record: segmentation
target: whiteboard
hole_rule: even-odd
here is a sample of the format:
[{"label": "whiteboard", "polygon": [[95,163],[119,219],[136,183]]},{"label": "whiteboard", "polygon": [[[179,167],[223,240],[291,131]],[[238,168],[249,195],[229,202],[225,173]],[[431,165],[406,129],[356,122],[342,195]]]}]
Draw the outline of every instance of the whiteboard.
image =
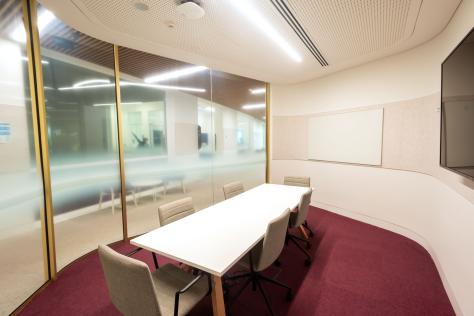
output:
[{"label": "whiteboard", "polygon": [[324,115],[309,118],[308,131],[308,159],[370,165],[381,165],[383,126],[383,109],[368,110]]}]

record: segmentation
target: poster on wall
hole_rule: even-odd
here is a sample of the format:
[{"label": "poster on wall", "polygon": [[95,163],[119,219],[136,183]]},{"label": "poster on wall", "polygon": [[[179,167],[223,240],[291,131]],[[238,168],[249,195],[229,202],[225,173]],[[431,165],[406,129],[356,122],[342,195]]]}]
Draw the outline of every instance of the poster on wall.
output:
[{"label": "poster on wall", "polygon": [[10,143],[11,130],[11,126],[10,123],[2,122],[0,122],[0,144]]}]

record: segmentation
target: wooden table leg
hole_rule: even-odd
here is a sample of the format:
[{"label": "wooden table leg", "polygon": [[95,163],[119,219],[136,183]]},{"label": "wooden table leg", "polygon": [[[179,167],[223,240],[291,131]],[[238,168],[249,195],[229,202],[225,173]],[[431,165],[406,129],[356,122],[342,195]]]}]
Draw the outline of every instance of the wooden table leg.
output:
[{"label": "wooden table leg", "polygon": [[309,236],[307,232],[306,231],[305,227],[302,225],[301,225],[298,227],[300,231],[304,237],[305,239],[309,239]]},{"label": "wooden table leg", "polygon": [[213,284],[212,293],[212,297],[213,315],[216,316],[226,316],[224,299],[222,284],[222,281],[220,277],[213,275],[212,276]]}]

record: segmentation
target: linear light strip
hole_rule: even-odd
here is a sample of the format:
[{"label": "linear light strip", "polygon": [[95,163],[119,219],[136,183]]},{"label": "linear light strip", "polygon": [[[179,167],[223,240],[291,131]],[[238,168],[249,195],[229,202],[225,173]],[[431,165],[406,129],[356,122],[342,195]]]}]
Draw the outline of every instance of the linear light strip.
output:
[{"label": "linear light strip", "polygon": [[246,0],[227,0],[232,5],[256,27],[264,34],[277,44],[282,50],[296,62],[302,62],[302,58],[298,52],[290,44],[271,24],[252,4],[255,2]]},{"label": "linear light strip", "polygon": [[[164,90],[173,90],[193,92],[206,92],[206,89],[190,87],[173,86],[167,85],[161,85],[149,84],[139,83],[127,82],[125,81],[120,83],[121,86],[137,86],[150,88]],[[57,89],[61,91],[74,90],[81,90],[86,89],[101,88],[114,87],[116,83],[102,83],[104,84],[82,85],[78,85],[80,86],[75,85],[67,87],[61,87]]]},{"label": "linear light strip", "polygon": [[266,91],[266,89],[264,88],[256,88],[252,89],[249,89],[250,93],[254,95],[264,94]]},{"label": "linear light strip", "polygon": [[179,78],[184,76],[188,76],[208,69],[207,67],[203,66],[190,66],[192,67],[188,67],[168,72],[158,74],[150,76],[144,79],[145,84],[146,83],[153,83],[165,81],[167,80]]},{"label": "linear light strip", "polygon": [[247,104],[242,106],[242,109],[247,110],[261,109],[266,108],[266,104],[264,103],[258,103],[256,104]]},{"label": "linear light strip", "polygon": [[317,47],[314,43],[310,38],[304,29],[291,11],[288,7],[284,0],[270,0],[274,6],[279,12],[282,16],[292,28],[305,45],[322,66],[328,66],[329,64]]}]

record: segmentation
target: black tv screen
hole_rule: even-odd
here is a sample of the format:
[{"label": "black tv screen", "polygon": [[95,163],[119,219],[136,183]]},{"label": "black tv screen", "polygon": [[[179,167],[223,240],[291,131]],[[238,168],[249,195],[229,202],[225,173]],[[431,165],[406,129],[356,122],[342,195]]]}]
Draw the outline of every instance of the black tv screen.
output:
[{"label": "black tv screen", "polygon": [[441,140],[440,165],[467,177],[474,178],[474,28],[459,44],[445,60],[442,65],[441,113]]}]

